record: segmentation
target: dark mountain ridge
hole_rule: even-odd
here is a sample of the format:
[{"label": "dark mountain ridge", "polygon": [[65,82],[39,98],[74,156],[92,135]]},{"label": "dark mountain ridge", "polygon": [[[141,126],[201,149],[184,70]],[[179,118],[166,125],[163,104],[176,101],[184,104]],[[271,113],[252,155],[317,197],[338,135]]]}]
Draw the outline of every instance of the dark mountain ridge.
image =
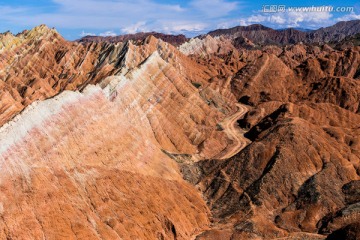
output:
[{"label": "dark mountain ridge", "polygon": [[166,34],[155,32],[139,32],[141,33],[129,34],[122,35],[116,36],[109,36],[105,37],[99,36],[87,36],[75,41],[84,43],[89,42],[108,42],[110,43],[125,42],[129,40],[140,41],[144,40],[146,38],[151,35],[166,42],[170,43],[175,46],[181,45],[182,44],[188,40],[188,39],[185,35],[181,34],[177,35]]},{"label": "dark mountain ridge", "polygon": [[356,34],[360,32],[360,20],[354,20],[350,21],[345,21],[339,22],[331,26],[309,31],[303,31],[292,28],[277,30],[259,24],[255,24],[247,26],[239,26],[227,29],[220,29],[208,32],[208,34],[213,37],[224,35],[236,42],[240,38],[245,38],[260,46],[273,44],[280,45],[293,44],[301,42],[311,44],[322,44],[334,41],[340,41],[349,36]]}]

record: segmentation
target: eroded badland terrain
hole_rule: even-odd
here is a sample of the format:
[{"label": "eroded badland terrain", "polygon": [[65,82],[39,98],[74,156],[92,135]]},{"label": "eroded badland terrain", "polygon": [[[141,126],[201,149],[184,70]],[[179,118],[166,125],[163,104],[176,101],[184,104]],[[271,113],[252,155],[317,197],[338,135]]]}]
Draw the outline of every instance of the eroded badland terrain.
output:
[{"label": "eroded badland terrain", "polygon": [[295,30],[278,31],[257,25],[217,31],[192,39],[152,33],[105,39],[88,37],[74,42],[67,41],[55,30],[42,25],[15,35],[7,32],[0,35],[0,239],[275,239],[360,239],[360,49],[356,41],[360,20],[338,24],[312,35]]}]

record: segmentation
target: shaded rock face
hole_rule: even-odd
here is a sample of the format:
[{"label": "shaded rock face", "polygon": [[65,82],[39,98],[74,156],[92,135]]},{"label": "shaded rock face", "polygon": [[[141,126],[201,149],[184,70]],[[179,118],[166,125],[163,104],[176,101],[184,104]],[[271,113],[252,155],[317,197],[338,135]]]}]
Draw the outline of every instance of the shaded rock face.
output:
[{"label": "shaded rock face", "polygon": [[360,201],[360,181],[353,181],[344,185],[342,189],[346,197],[345,198],[346,202],[350,204],[355,203]]},{"label": "shaded rock face", "polygon": [[360,224],[358,223],[353,223],[355,224],[351,224],[343,228],[338,230],[331,234],[325,239],[329,240],[342,239],[355,240],[360,238],[360,232],[359,234]]},{"label": "shaded rock face", "polygon": [[[145,34],[136,35],[134,40],[91,39],[80,42],[67,42],[55,30],[41,26],[14,36],[9,33],[0,34],[0,233],[1,239],[287,239],[357,239],[360,217],[360,121],[359,48],[333,49],[331,45],[313,46],[300,43],[285,47],[273,46],[252,50],[255,43],[249,37],[239,36],[236,43],[249,46],[239,49],[226,33],[213,37],[209,35],[193,39],[176,47],[169,43]],[[267,32],[275,31],[256,24],[248,29],[254,37],[258,31]],[[349,34],[347,24],[341,24],[344,34]],[[291,36],[303,36],[294,30]]]}]

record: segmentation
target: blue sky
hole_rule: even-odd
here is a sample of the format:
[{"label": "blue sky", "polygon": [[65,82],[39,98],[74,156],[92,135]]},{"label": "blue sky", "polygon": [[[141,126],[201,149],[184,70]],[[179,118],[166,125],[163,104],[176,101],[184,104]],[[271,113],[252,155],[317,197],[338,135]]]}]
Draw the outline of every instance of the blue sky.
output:
[{"label": "blue sky", "polygon": [[[45,24],[50,27],[54,27],[66,38],[72,40],[85,35],[99,35],[103,36],[114,35],[144,31],[155,31],[174,34],[182,33],[188,36],[194,36],[215,29],[258,23],[275,28],[297,27],[313,29],[331,25],[342,20],[360,19],[360,2],[351,0],[341,2],[337,1],[301,0],[295,2],[287,0],[194,0],[134,0],[130,1],[118,0],[104,0],[100,1],[92,0],[16,0],[7,1],[0,0],[0,32],[10,31],[16,33],[25,29],[29,29],[40,24]],[[314,11],[304,10],[290,11],[288,7],[311,7],[330,6],[334,7],[334,11]],[[278,7],[278,5],[285,6],[285,11],[264,12],[263,9],[267,10],[272,6]],[[342,12],[336,11],[336,7],[354,7],[351,11]]]}]

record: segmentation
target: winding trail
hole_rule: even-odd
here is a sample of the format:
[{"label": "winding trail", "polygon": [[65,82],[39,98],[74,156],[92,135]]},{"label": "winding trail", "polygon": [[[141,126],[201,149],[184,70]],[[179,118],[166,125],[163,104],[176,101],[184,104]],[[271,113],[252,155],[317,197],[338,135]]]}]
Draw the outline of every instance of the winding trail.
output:
[{"label": "winding trail", "polygon": [[234,114],[224,119],[220,124],[229,138],[233,140],[233,143],[229,145],[226,149],[219,154],[216,158],[221,159],[226,159],[231,157],[238,153],[250,143],[250,140],[244,137],[245,131],[240,128],[237,124],[237,120],[242,118],[246,113],[248,110],[246,106],[242,104],[237,103],[236,106],[238,107],[238,111]]},{"label": "winding trail", "polygon": [[[220,153],[214,158],[221,159],[226,159],[232,157],[246,147],[251,141],[244,137],[245,131],[240,128],[237,124],[237,120],[242,118],[248,110],[246,106],[237,102],[238,111],[234,114],[226,118],[220,123],[219,123],[224,130],[228,137],[234,141],[233,143]],[[252,81],[257,81],[259,77],[263,75],[265,69],[267,69],[270,62],[270,58],[268,55],[264,55],[265,60],[261,67],[257,73],[254,77]],[[227,88],[231,82],[232,76],[231,76],[226,80],[224,87]]]}]

